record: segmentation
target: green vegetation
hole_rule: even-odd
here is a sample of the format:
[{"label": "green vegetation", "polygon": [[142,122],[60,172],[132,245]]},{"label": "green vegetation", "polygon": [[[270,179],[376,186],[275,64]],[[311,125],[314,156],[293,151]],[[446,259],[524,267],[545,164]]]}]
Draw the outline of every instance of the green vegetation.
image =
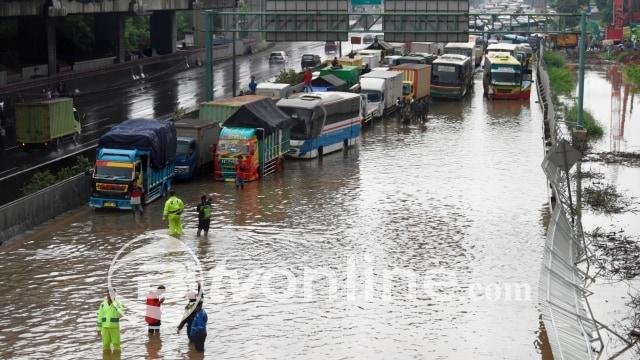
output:
[{"label": "green vegetation", "polygon": [[177,40],[179,41],[184,39],[185,33],[191,31],[189,24],[189,20],[191,12],[189,11],[176,11],[176,16]]},{"label": "green vegetation", "polygon": [[640,64],[628,64],[630,65],[625,65],[623,68],[623,75],[625,80],[630,83],[637,89],[640,89]]},{"label": "green vegetation", "polygon": [[567,68],[564,56],[559,53],[546,51],[543,55],[544,61],[547,66],[551,88],[555,95],[569,95],[575,86],[575,77],[573,71]]},{"label": "green vegetation", "polygon": [[[587,132],[587,135],[592,138],[600,138],[603,134],[603,129],[595,119],[592,114],[585,110],[584,111],[584,128]],[[574,105],[566,111],[565,116],[565,120],[570,123],[572,127],[575,127],[575,124],[577,124],[577,105]]]},{"label": "green vegetation", "polygon": [[173,121],[179,121],[183,119],[186,115],[186,110],[182,107],[177,107],[173,113],[172,118]]},{"label": "green vegetation", "polygon": [[275,81],[277,83],[284,83],[292,85],[296,85],[302,82],[302,79],[303,75],[301,74],[295,73],[297,72],[293,69],[284,69],[286,70],[282,70],[278,76]]},{"label": "green vegetation", "polygon": [[75,164],[71,166],[61,168],[55,175],[49,170],[34,173],[29,182],[22,187],[23,194],[26,195],[33,193],[50,186],[60,181],[64,180],[91,169],[93,165],[85,156],[79,156],[76,160]]},{"label": "green vegetation", "polygon": [[125,40],[128,51],[134,51],[146,48],[150,45],[150,16],[130,16],[125,19]]}]

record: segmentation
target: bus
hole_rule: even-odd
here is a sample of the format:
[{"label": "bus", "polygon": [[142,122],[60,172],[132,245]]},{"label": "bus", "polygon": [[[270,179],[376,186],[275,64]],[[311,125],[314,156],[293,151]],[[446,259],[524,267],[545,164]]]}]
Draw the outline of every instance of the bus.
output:
[{"label": "bus", "polygon": [[517,59],[520,63],[524,65],[527,61],[527,56],[523,46],[519,44],[498,43],[496,44],[490,44],[487,48],[487,54],[494,52],[505,52]]},{"label": "bus", "polygon": [[358,142],[360,135],[362,121],[366,110],[359,94],[343,92],[329,92],[325,93],[307,93],[281,100],[276,103],[277,107],[292,118],[294,122],[291,131],[290,149],[286,156],[294,158],[300,158],[309,159],[350,147]]},{"label": "bus", "polygon": [[521,63],[515,58],[508,53],[500,52],[491,52],[485,58],[483,80],[484,95],[491,99],[529,99],[532,84],[530,74],[523,71]]},{"label": "bus", "polygon": [[466,43],[447,43],[444,48],[444,54],[457,54],[466,56],[470,58],[471,62],[474,66],[478,66],[482,59],[476,59],[475,53],[475,43],[468,42]]},{"label": "bus", "polygon": [[432,65],[431,84],[431,96],[435,98],[462,99],[473,86],[473,65],[470,58],[467,56],[456,54],[447,54],[440,57],[434,61]]}]

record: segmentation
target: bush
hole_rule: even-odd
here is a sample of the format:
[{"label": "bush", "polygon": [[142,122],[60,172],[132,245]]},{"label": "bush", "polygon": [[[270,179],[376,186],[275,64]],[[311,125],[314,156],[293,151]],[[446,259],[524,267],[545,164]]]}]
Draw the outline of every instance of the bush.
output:
[{"label": "bush", "polygon": [[548,69],[549,80],[553,93],[558,94],[569,95],[573,89],[575,85],[575,80],[573,72],[566,68],[558,68],[554,67]]},{"label": "bush", "polygon": [[175,111],[173,112],[172,116],[172,120],[175,121],[179,121],[183,119],[186,115],[186,110],[182,107],[177,107]]},{"label": "bush", "polygon": [[546,51],[545,53],[544,51],[543,57],[544,61],[548,68],[563,68],[566,66],[566,62],[564,56],[559,53],[555,52]]},{"label": "bush", "polygon": [[296,85],[302,82],[303,78],[303,74],[298,74],[295,70],[291,69],[285,69],[287,70],[282,70],[278,76],[275,81],[277,83],[284,83],[292,85]]},{"label": "bush", "polygon": [[49,170],[34,173],[32,177],[26,185],[22,189],[23,194],[27,195],[52,185],[60,181],[64,180],[91,169],[93,165],[87,158],[83,156],[76,157],[76,163],[71,166],[61,168],[55,175]]},{"label": "bush", "polygon": [[631,64],[629,65],[625,65],[623,68],[623,75],[626,81],[627,81],[637,88],[640,88],[640,64]]},{"label": "bush", "polygon": [[[604,132],[602,128],[599,124],[595,119],[592,114],[585,110],[584,113],[584,128],[587,132],[587,136],[594,138],[598,138],[602,136]],[[577,105],[573,105],[565,114],[565,120],[570,123],[572,128],[575,128],[577,123]]]}]

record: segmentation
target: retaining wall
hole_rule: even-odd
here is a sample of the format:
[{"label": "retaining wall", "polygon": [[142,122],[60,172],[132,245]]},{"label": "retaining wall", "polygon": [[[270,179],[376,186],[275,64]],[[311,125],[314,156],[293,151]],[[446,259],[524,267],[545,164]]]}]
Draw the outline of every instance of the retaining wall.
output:
[{"label": "retaining wall", "polygon": [[88,172],[73,177],[26,196],[0,207],[0,244],[46,221],[62,214],[79,206],[86,204],[91,191],[91,174]]}]

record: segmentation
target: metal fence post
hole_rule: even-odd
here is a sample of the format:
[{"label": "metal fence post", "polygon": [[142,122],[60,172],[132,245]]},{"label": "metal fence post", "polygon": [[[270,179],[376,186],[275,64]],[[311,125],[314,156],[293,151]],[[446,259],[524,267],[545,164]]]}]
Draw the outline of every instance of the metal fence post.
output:
[{"label": "metal fence post", "polygon": [[204,18],[205,26],[205,65],[206,101],[212,101],[213,99],[214,80],[213,75],[213,10],[205,10],[203,14]]},{"label": "metal fence post", "polygon": [[584,128],[584,112],[583,108],[584,96],[584,75],[585,61],[586,53],[585,55],[586,41],[586,16],[585,12],[582,12],[581,17],[581,36],[579,46],[579,50],[580,52],[579,57],[578,100],[577,128],[580,129]]}]

